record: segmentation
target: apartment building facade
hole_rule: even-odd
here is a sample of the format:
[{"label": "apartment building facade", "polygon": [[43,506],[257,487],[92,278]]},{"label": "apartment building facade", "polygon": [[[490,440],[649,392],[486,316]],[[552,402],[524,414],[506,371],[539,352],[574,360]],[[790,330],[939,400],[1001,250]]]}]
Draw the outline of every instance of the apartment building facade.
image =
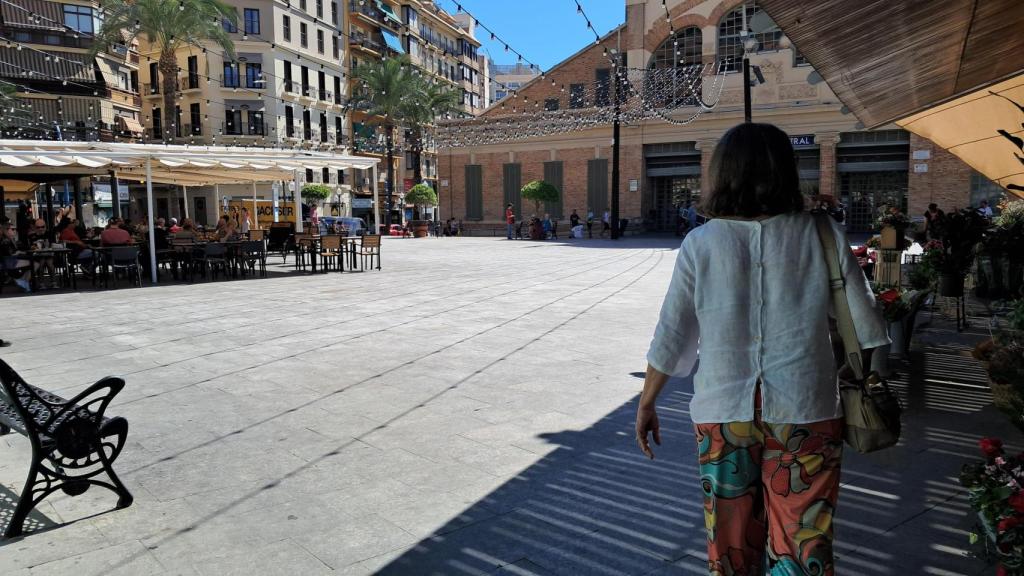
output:
[{"label": "apartment building facade", "polygon": [[489,94],[488,107],[508,96],[512,92],[518,90],[542,73],[538,70],[522,63],[498,65],[489,60],[488,64],[489,72]]},{"label": "apartment building facade", "polygon": [[[345,151],[352,145],[347,107],[349,86],[344,61],[346,46],[343,34],[345,12],[340,0],[232,0],[228,3],[238,11],[237,25],[222,23],[234,42],[234,58],[221,47],[209,42],[180,49],[177,53],[179,72],[176,82],[176,121],[169,127],[164,120],[163,82],[158,69],[159,52],[143,41],[140,47],[143,111],[147,142],[282,147],[324,151]],[[156,189],[157,214],[192,218],[199,224],[211,225],[221,213],[245,199],[257,198],[261,220],[266,220],[275,193],[286,204],[295,198],[294,181],[269,184],[205,186],[183,190],[172,185]],[[299,187],[308,183],[326,184],[335,191],[325,203],[324,213],[342,216],[352,213],[351,182],[355,175],[326,170],[305,170],[298,174]]]},{"label": "apartment building facade", "polygon": [[[87,0],[20,0],[15,3],[0,3],[0,81],[5,96],[3,112],[0,116],[0,134],[5,138],[90,141],[134,140],[141,137],[138,66],[139,56],[135,44],[117,45],[94,56],[90,55],[94,34],[99,28],[99,2]],[[3,212],[7,213],[15,209],[19,200],[42,200],[36,186],[23,182],[4,182]],[[88,181],[75,174],[63,175],[58,171],[51,171],[40,180],[50,181],[67,175],[70,187],[86,193]],[[61,201],[67,201],[70,194],[61,196]]]}]

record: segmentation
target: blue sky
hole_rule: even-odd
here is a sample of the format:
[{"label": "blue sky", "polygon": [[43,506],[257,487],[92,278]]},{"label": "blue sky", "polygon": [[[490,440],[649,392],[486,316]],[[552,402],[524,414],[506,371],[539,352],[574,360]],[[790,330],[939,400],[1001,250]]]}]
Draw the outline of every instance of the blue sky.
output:
[{"label": "blue sky", "polygon": [[[575,0],[457,0],[463,7],[514,49],[522,53],[523,57],[547,70],[593,41],[595,36],[586,26],[584,18],[577,12]],[[580,0],[581,5],[598,33],[602,36],[623,22],[625,18],[625,0]],[[516,54],[504,52],[503,43],[490,41],[490,34],[479,28],[476,36],[482,43],[482,51],[489,54],[497,64],[516,64]],[[456,13],[456,0],[439,0],[440,5],[451,13]]]}]

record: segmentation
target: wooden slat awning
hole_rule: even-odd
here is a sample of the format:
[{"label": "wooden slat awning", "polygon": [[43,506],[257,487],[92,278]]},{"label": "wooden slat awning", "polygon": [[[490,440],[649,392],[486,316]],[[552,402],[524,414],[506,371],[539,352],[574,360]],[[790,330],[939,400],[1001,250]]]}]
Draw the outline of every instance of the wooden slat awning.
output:
[{"label": "wooden slat awning", "polygon": [[874,128],[917,113],[979,89],[1024,73],[1024,0],[858,0],[759,0],[761,5],[824,79],[839,98],[868,128]]}]

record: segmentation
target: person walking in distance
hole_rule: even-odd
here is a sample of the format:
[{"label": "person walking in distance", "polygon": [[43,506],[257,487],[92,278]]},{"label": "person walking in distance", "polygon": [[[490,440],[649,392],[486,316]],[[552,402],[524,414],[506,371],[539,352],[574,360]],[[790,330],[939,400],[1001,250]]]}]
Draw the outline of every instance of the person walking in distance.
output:
[{"label": "person walking in distance", "polygon": [[576,209],[573,209],[571,214],[569,218],[570,220],[570,228],[569,239],[573,238],[576,233],[577,228],[580,224],[580,218],[578,214]]},{"label": "person walking in distance", "polygon": [[607,207],[602,216],[602,230],[600,235],[603,239],[606,233],[610,234],[610,212]]},{"label": "person walking in distance", "polygon": [[592,230],[594,221],[594,214],[592,210],[588,210],[587,219],[586,221],[588,234],[589,238],[591,239],[593,238],[592,234]]},{"label": "person walking in distance", "polygon": [[505,213],[505,217],[507,228],[507,240],[513,240],[514,229],[515,221],[515,217],[514,213],[512,209],[513,205],[509,202],[506,207]]},{"label": "person walking in distance", "polygon": [[[835,363],[829,336],[830,290],[827,266],[815,216],[805,211],[790,137],[773,125],[745,123],[728,130],[716,146],[710,164],[710,194],[704,197],[701,212],[712,219],[685,235],[647,357],[648,367],[636,417],[636,436],[641,452],[654,459],[649,439],[662,443],[655,401],[671,375],[688,376],[699,358],[689,410],[695,426],[707,537],[709,571],[713,574],[766,574],[801,574],[834,575],[833,524],[839,488],[844,429]],[[837,222],[828,217],[828,232],[835,235],[848,298],[862,349],[867,350],[889,343],[884,321],[875,308],[875,298]]]}]

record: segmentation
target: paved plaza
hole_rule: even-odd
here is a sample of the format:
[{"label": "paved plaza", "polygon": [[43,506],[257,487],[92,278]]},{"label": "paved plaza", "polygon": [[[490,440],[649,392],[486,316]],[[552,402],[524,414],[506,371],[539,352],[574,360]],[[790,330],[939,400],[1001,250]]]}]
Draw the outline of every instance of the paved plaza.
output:
[{"label": "paved plaza", "polygon": [[[689,413],[690,382],[672,382],[660,406],[664,442],[653,463],[640,456],[633,439],[633,419],[649,342],[675,258],[675,238],[535,243],[483,238],[390,240],[384,242],[383,271],[349,274],[286,274],[276,258],[272,278],[0,298],[0,336],[15,343],[1,355],[31,383],[69,395],[107,374],[123,376],[128,384],[107,413],[129,419],[129,443],[114,466],[136,498],[133,507],[110,512],[116,497],[98,488],[74,499],[59,493],[46,500],[31,517],[28,536],[0,543],[0,575],[9,576],[336,574],[680,575],[705,573],[702,506]],[[839,574],[868,576],[922,574],[943,576],[990,573],[982,561],[967,556],[970,509],[955,477],[981,435],[1002,435],[1016,451],[1022,443],[993,408],[981,367],[962,355],[962,337],[954,341],[940,313],[922,315],[916,369],[896,382],[907,403],[903,444],[868,458],[848,452],[838,514]],[[29,442],[19,434],[0,437],[0,528],[7,522],[29,465]]]}]

